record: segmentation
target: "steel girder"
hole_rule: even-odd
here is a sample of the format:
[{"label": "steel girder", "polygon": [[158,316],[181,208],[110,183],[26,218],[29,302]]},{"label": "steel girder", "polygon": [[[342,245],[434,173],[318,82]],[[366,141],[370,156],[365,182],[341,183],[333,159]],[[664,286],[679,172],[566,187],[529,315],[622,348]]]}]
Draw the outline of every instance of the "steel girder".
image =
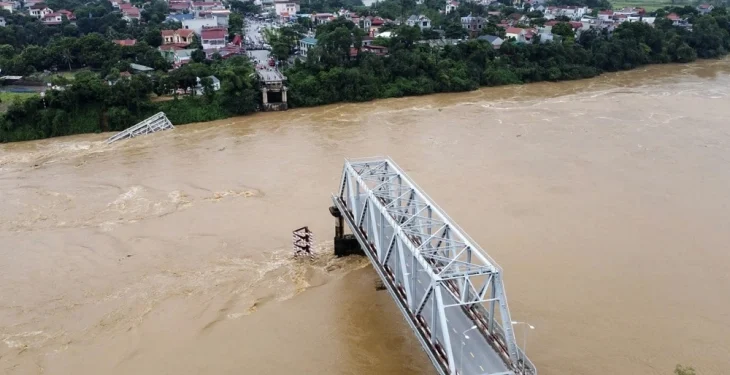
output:
[{"label": "steel girder", "polygon": [[137,124],[122,131],[109,138],[107,141],[108,144],[124,139],[131,138],[138,136],[152,133],[163,130],[174,129],[174,126],[166,116],[164,112],[160,112],[144,120]]},{"label": "steel girder", "polygon": [[460,349],[461,338],[448,320],[451,309],[457,309],[477,327],[488,343],[483,349],[497,352],[509,372],[536,375],[535,368],[516,343],[500,267],[469,237],[388,157],[356,160],[346,160],[338,194],[333,196],[333,201],[344,213],[353,232],[364,246],[366,252],[391,290],[416,332],[440,372],[446,374],[461,374],[462,358],[457,362],[454,352]]}]

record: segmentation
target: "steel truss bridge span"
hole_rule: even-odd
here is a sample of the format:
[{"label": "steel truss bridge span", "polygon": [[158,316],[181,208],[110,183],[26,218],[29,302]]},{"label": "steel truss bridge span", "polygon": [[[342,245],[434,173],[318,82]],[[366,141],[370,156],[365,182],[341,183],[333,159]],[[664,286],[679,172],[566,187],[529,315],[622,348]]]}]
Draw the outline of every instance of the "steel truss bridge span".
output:
[{"label": "steel truss bridge span", "polygon": [[335,206],[370,260],[439,373],[443,375],[482,374],[514,374],[537,375],[536,369],[516,343],[500,267],[469,237],[388,157],[354,160],[346,160],[338,193],[332,197]]}]

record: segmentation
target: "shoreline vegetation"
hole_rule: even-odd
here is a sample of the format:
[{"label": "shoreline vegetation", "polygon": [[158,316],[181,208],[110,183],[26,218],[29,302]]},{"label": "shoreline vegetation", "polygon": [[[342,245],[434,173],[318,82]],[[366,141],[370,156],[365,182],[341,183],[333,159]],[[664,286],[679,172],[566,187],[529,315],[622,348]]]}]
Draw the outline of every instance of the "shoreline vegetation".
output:
[{"label": "shoreline vegetation", "polygon": [[[581,79],[651,64],[682,63],[725,56],[730,48],[730,18],[725,7],[716,7],[704,16],[693,6],[676,6],[656,10],[653,26],[643,22],[623,22],[612,33],[591,29],[576,34],[563,19],[551,29],[556,41],[541,43],[521,43],[507,40],[496,50],[488,42],[472,38],[454,45],[432,46],[427,40],[433,39],[433,31],[402,25],[392,25],[393,36],[388,39],[376,38],[373,44],[388,47],[385,57],[370,53],[352,54],[352,46],[360,47],[366,35],[363,30],[342,17],[316,27],[317,46],[309,51],[306,59],[289,65],[284,72],[288,79],[290,108],[317,106],[341,102],[360,102],[389,98],[475,90],[479,87]],[[142,22],[125,22],[106,0],[78,5],[74,12],[91,16],[57,26],[46,26],[27,16],[5,13],[8,26],[0,30],[0,66],[5,74],[27,75],[54,68],[80,71],[74,75],[60,74],[52,77],[52,84],[62,89],[47,90],[44,96],[31,96],[3,103],[9,107],[0,117],[0,143],[39,139],[65,135],[122,130],[162,110],[175,125],[215,120],[252,113],[260,106],[261,97],[253,64],[243,55],[225,59],[215,54],[209,59],[194,53],[192,62],[174,70],[156,49],[161,43],[160,30],[180,26],[165,20],[168,10],[164,1],[152,0],[142,13]],[[465,2],[451,14],[438,16],[447,38],[463,38],[466,32],[459,23],[460,17],[499,11],[500,17],[490,19],[483,32],[505,37],[505,30],[494,23],[511,14],[525,11],[509,6],[483,6]],[[385,0],[372,7],[352,6],[361,14],[397,16],[422,10],[433,11],[443,4],[434,0],[418,5],[398,0]],[[269,35],[273,56],[285,61],[304,31],[313,26],[300,18],[300,23],[279,29],[278,33]],[[243,13],[251,13],[252,3],[231,3],[231,28],[243,29]],[[603,0],[570,0],[569,4],[592,6],[594,13],[611,5]],[[177,90],[198,86],[201,95],[174,95],[173,100],[158,100]],[[129,74],[130,62],[155,68],[151,74]],[[693,27],[677,27],[666,15],[679,16]],[[119,46],[113,40],[134,37],[139,41],[133,46]],[[310,11],[331,9],[327,2],[313,1]],[[211,82],[210,75],[220,79],[220,90],[213,90]],[[67,5],[75,0],[47,0]]]}]

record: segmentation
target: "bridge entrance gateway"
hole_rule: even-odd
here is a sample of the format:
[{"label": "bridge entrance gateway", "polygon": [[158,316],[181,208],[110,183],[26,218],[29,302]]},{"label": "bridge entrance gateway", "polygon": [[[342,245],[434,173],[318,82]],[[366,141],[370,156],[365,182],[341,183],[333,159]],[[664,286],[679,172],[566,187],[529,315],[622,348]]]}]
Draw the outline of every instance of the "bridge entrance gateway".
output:
[{"label": "bridge entrance gateway", "polygon": [[[514,374],[537,375],[536,369],[516,343],[500,267],[470,238],[388,157],[354,160],[346,160],[338,192],[332,198],[335,206],[329,209],[337,221],[335,236],[335,252],[339,254],[352,253],[352,245],[355,239],[371,262],[439,373],[443,375],[482,374]],[[352,232],[352,236],[345,235],[342,227],[345,221]]]}]

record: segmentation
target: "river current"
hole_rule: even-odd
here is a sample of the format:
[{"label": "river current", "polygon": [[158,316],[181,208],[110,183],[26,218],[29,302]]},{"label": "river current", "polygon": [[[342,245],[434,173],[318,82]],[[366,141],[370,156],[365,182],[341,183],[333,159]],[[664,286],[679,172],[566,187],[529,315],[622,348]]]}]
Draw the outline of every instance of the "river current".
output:
[{"label": "river current", "polygon": [[[107,145],[105,133],[0,145],[0,374],[434,374],[433,368],[387,292],[375,290],[376,276],[366,259],[332,257],[333,218],[329,215],[330,193],[337,189],[344,157],[390,156],[503,267],[512,316],[537,328],[526,333],[517,326],[516,337],[543,375],[671,374],[677,363],[694,366],[700,374],[730,374],[730,68],[729,60],[651,67],[579,81],[490,88],[469,92],[326,106],[180,126],[174,130]],[[291,230],[307,224],[316,233],[318,255],[312,263],[291,259]]]}]

